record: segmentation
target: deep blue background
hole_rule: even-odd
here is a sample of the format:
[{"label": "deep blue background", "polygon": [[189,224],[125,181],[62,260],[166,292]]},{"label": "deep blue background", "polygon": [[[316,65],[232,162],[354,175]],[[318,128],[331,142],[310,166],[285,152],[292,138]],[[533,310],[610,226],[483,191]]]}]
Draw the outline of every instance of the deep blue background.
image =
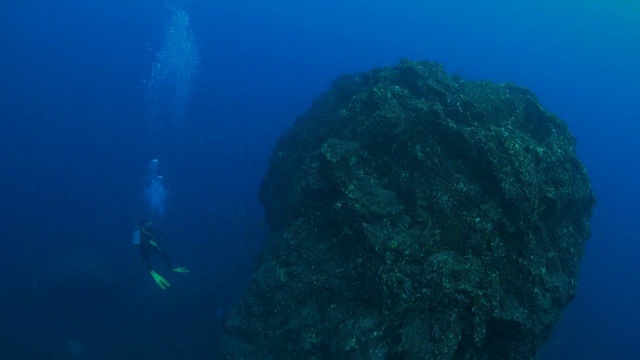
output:
[{"label": "deep blue background", "polygon": [[[592,221],[593,235],[583,264],[577,296],[540,358],[545,359],[636,359],[640,353],[640,260],[638,219],[640,192],[639,148],[637,143],[640,115],[640,6],[634,1],[496,1],[325,0],[313,2],[301,1],[185,0],[178,4],[190,15],[192,33],[200,51],[200,68],[181,132],[167,135],[163,144],[152,144],[145,118],[146,82],[167,26],[168,14],[161,1],[7,0],[0,5],[0,315],[0,358],[70,358],[68,340],[80,341],[84,349],[79,358],[111,358],[125,354],[138,359],[214,358],[221,329],[219,316],[239,301],[251,275],[253,258],[265,231],[257,193],[274,141],[339,75],[397,63],[401,58],[434,60],[467,78],[514,82],[532,88],[545,106],[565,120],[578,140],[578,151],[589,172],[599,202]],[[167,215],[159,226],[164,245],[176,265],[192,267],[190,275],[166,274],[172,288],[162,292],[145,273],[130,242],[131,232],[143,212],[142,188],[147,163],[157,157],[170,187]]]}]

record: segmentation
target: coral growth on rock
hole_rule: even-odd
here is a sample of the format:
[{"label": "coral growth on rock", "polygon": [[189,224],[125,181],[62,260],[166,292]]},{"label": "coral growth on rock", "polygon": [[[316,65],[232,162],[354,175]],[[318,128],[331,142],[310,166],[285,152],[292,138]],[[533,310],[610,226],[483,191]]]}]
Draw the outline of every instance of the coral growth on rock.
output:
[{"label": "coral growth on rock", "polygon": [[332,85],[276,144],[260,195],[271,228],[248,293],[229,318],[222,350],[227,359],[528,359],[534,357],[575,295],[579,264],[590,234],[589,221],[595,201],[586,172],[576,155],[574,139],[564,122],[543,108],[530,91],[517,85],[475,81],[448,75],[439,63],[404,61],[395,66],[338,78]]}]

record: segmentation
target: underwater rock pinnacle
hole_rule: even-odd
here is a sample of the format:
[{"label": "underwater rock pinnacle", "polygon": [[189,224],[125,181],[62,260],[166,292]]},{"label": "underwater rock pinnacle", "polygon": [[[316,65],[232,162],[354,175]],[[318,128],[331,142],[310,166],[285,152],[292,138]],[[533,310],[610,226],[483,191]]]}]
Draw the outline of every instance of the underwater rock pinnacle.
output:
[{"label": "underwater rock pinnacle", "polygon": [[402,60],[398,65],[339,78],[277,142],[259,195],[271,228],[247,295],[226,321],[227,334],[222,344],[226,359],[533,359],[575,295],[579,266],[590,234],[589,221],[595,201],[585,169],[576,155],[575,140],[564,122],[541,106],[532,92],[520,86],[468,80],[447,74],[439,63]]}]

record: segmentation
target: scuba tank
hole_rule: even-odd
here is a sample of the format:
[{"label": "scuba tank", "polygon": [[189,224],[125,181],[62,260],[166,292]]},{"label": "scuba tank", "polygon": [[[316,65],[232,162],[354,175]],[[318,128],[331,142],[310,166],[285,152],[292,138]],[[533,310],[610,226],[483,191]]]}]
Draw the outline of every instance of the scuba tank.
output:
[{"label": "scuba tank", "polygon": [[137,228],[133,231],[133,235],[132,244],[135,245],[139,245],[140,243],[140,236],[141,236],[139,228]]}]

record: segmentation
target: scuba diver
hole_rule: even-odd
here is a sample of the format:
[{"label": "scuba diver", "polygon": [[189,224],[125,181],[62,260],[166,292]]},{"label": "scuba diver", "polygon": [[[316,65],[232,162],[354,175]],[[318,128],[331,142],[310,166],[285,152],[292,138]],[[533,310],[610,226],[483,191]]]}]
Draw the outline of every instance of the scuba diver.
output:
[{"label": "scuba diver", "polygon": [[139,244],[141,257],[143,263],[152,276],[153,278],[160,288],[164,290],[170,286],[169,282],[164,278],[153,270],[150,259],[150,253],[152,252],[159,253],[170,270],[175,272],[182,273],[190,272],[187,268],[181,267],[174,268],[171,263],[166,253],[160,248],[156,242],[158,238],[151,228],[152,222],[144,219],[140,224],[134,233],[134,244]]}]

